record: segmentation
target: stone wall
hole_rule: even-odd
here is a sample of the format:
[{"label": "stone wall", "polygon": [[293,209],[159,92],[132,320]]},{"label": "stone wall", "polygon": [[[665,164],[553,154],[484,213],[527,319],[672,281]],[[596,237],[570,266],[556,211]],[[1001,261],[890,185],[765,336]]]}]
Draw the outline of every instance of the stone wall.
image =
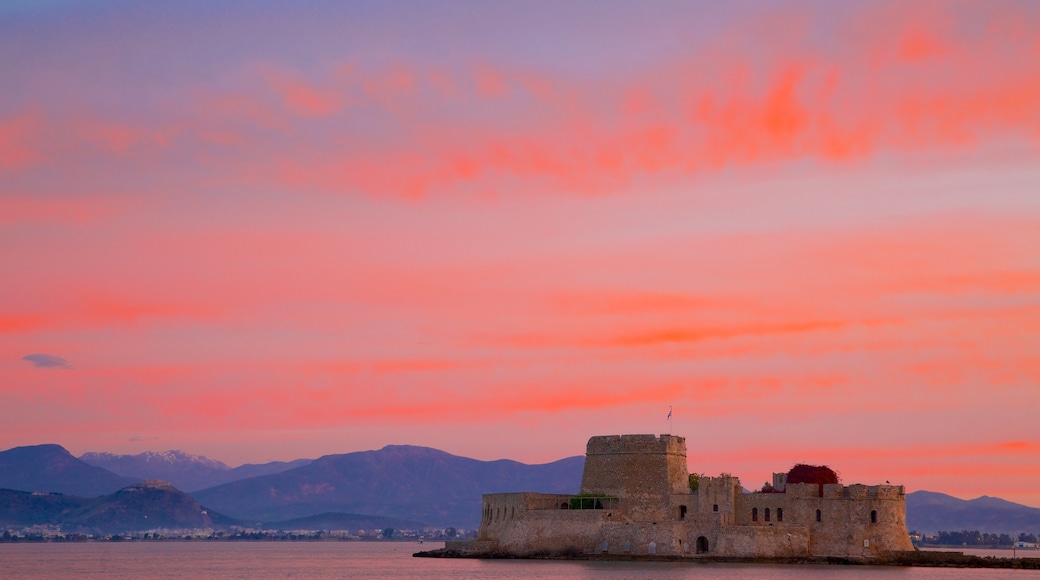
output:
[{"label": "stone wall", "polygon": [[786,525],[782,526],[728,526],[721,528],[714,546],[709,546],[709,554],[722,555],[733,557],[802,557],[810,555],[810,531],[807,526]]},{"label": "stone wall", "polygon": [[738,478],[727,474],[702,478],[697,494],[689,490],[684,438],[667,435],[617,435],[590,438],[580,492],[610,496],[602,499],[603,509],[570,509],[571,495],[528,493],[485,494],[479,538],[472,549],[523,556],[550,554],[680,555],[684,556],[779,557],[829,556],[869,558],[886,551],[912,550],[905,523],[905,492],[902,486],[787,484],[784,478],[773,477],[776,487],[784,486],[784,493],[744,493]]},{"label": "stone wall", "polygon": [[627,517],[634,521],[656,521],[666,519],[670,508],[670,495],[689,493],[685,440],[681,437],[669,435],[614,435],[591,437],[588,443],[581,488],[581,494],[600,494],[625,498],[625,510]]},{"label": "stone wall", "polygon": [[728,475],[722,475],[717,477],[702,477],[698,493],[693,496],[697,507],[697,512],[703,514],[717,514],[718,521],[722,524],[734,524],[734,515],[736,508],[737,497],[744,494],[738,477]]},{"label": "stone wall", "polygon": [[817,484],[787,484],[786,493],[761,493],[741,494],[738,498],[734,516],[736,524],[750,528],[765,527],[783,528],[793,526],[807,527],[809,531],[809,550],[812,555],[871,557],[883,551],[913,550],[906,528],[905,511],[905,494],[902,486],[878,486],[830,484],[823,486],[823,497]]},{"label": "stone wall", "polygon": [[560,508],[568,505],[571,495],[528,493],[503,493],[499,494],[484,494],[483,499],[484,512],[478,535],[479,540],[492,542],[494,549],[520,555],[551,554],[572,552],[591,553],[600,527],[613,516],[611,511],[600,509],[577,510]]}]

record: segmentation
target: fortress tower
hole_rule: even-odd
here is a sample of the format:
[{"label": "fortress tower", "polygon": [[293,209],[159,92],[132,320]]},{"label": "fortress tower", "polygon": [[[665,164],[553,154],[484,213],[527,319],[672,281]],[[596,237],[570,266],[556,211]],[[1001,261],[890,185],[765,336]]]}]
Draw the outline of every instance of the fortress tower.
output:
[{"label": "fortress tower", "polygon": [[655,435],[629,435],[593,436],[588,443],[580,493],[619,497],[624,501],[629,518],[634,521],[665,521],[670,509],[670,497],[675,494],[686,494],[690,493],[686,456],[685,438],[666,434],[656,438]]}]

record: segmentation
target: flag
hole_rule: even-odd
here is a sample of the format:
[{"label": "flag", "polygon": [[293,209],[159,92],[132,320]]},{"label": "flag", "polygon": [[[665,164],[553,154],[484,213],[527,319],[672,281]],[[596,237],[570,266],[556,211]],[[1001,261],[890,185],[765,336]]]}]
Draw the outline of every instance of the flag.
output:
[{"label": "flag", "polygon": [[672,408],[670,405],[669,410],[669,411],[667,415],[667,420],[670,420],[672,416]]}]

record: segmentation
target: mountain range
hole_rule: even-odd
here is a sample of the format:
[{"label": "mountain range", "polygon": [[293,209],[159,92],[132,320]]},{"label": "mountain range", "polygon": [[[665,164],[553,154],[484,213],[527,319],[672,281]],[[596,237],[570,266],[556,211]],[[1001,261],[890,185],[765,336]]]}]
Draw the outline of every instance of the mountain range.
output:
[{"label": "mountain range", "polygon": [[233,468],[222,462],[199,456],[174,450],[163,452],[146,452],[135,455],[119,455],[103,452],[86,452],[78,458],[82,461],[93,466],[103,468],[118,475],[135,479],[154,479],[167,481],[180,490],[191,492],[255,476],[277,473],[309,464],[312,460],[308,459],[299,459],[288,462],[271,462],[263,464],[247,464]]},{"label": "mountain range", "polygon": [[[414,526],[475,528],[479,520],[481,494],[511,491],[535,491],[570,494],[578,492],[584,460],[579,456],[539,465],[529,465],[509,460],[480,461],[425,447],[393,445],[377,450],[323,456],[317,459],[233,467],[202,457],[175,451],[124,456],[88,452],[81,461],[57,445],[38,445],[0,451],[0,489],[0,524],[31,521],[34,514],[57,514],[45,523],[63,521],[66,526],[105,528],[83,515],[93,498],[106,497],[110,504],[120,498],[111,497],[146,479],[165,479],[174,485],[160,486],[167,494],[189,489],[193,505],[172,496],[155,496],[168,512],[178,505],[188,505],[185,514],[202,508],[225,519],[213,523],[241,523],[256,527],[355,529]],[[1040,531],[1040,509],[985,496],[968,501],[927,490],[907,494],[908,529],[931,535],[940,530],[1006,533]],[[123,503],[121,510],[148,511],[141,505]],[[160,516],[153,512],[149,525]],[[124,523],[140,522],[131,518]]]},{"label": "mountain range", "polygon": [[946,531],[976,530],[980,532],[1016,534],[1020,531],[1036,534],[1040,531],[1040,508],[1031,507],[1007,501],[999,498],[984,496],[970,500],[964,500],[945,494],[922,490],[907,494],[907,520],[908,530],[929,534],[934,534],[941,530]]},{"label": "mountain range", "polygon": [[106,469],[89,465],[78,459],[58,444],[45,444],[15,448],[0,452],[0,488],[65,494],[89,497],[94,497],[112,493],[144,478],[120,476]]},{"label": "mountain range", "polygon": [[479,461],[424,447],[393,445],[379,450],[324,456],[307,465],[277,474],[255,477],[195,492],[194,496],[207,505],[231,516],[247,520],[268,521],[300,517],[327,511],[345,512],[413,519],[444,527],[476,528],[480,517],[481,494],[509,491],[534,490],[552,493],[578,493],[584,457],[573,457],[542,465],[528,465],[509,460]]}]

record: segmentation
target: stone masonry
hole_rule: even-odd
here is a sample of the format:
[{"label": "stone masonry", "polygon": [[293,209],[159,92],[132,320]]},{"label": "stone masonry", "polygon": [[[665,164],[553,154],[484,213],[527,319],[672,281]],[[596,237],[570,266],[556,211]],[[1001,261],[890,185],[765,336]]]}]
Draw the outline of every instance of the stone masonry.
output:
[{"label": "stone masonry", "polygon": [[479,536],[476,541],[449,542],[446,548],[472,554],[489,553],[519,556],[606,554],[639,556],[653,555],[697,558],[707,556],[758,558],[832,556],[868,560],[886,552],[912,550],[905,519],[905,493],[902,485],[786,484],[785,474],[774,474],[774,493],[744,493],[738,478],[727,474],[702,478],[696,493],[689,486],[685,439],[674,435],[613,435],[592,437],[588,442],[580,496],[533,493],[485,494]]}]

